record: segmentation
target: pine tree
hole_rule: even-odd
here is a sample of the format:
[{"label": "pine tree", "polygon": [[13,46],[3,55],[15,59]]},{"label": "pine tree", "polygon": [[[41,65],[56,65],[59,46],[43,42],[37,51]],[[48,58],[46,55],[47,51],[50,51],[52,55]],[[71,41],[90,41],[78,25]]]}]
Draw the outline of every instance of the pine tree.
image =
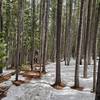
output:
[{"label": "pine tree", "polygon": [[65,34],[65,40],[64,51],[64,55],[65,65],[67,65],[66,59],[67,53],[67,36],[68,32],[67,34],[68,30],[68,11],[67,13],[68,6],[67,8],[68,4],[67,5],[68,2],[66,0],[66,21]]},{"label": "pine tree", "polygon": [[72,43],[71,39],[72,41],[72,35],[71,31],[72,19],[72,10],[73,4],[73,0],[69,0],[69,15],[68,22],[68,26],[67,39],[67,52],[66,50],[67,54],[67,65],[71,64],[70,63],[71,51],[72,51],[71,48],[72,50],[71,44],[72,46],[71,42]]},{"label": "pine tree", "polygon": [[20,44],[21,46],[20,42],[21,44],[20,39],[22,32],[23,34],[23,29],[24,15],[24,8],[23,10],[24,4],[24,0],[18,0],[18,13],[17,26],[17,41],[16,54],[16,78],[15,79],[17,82],[18,78],[19,71],[20,59]]},{"label": "pine tree", "polygon": [[[96,86],[96,67],[97,69],[96,64],[96,60],[97,54],[96,56],[97,52],[96,54],[97,50],[97,35],[99,22],[100,16],[100,3],[99,6],[95,14],[95,21],[94,34],[93,46],[94,50],[93,49],[94,53],[93,51],[94,64],[94,68],[93,71],[94,69],[93,74],[93,92],[95,92]],[[99,66],[97,67],[99,68]],[[99,71],[99,69],[97,70]],[[100,72],[98,72],[98,73],[99,73]],[[98,90],[98,89],[97,88],[97,90]]]},{"label": "pine tree", "polygon": [[56,39],[56,78],[55,85],[61,86],[61,74],[60,61],[60,44],[61,30],[61,24],[62,10],[62,5],[63,1],[62,0],[58,0],[57,5],[57,24],[56,22],[57,26]]},{"label": "pine tree", "polygon": [[51,38],[52,36],[51,40],[52,38],[51,44],[52,42],[51,53],[50,57],[52,62],[54,62],[56,57],[55,58],[56,54],[55,53],[56,49],[55,51],[56,47],[56,0],[51,0],[52,6],[51,4],[52,9],[51,14]]},{"label": "pine tree", "polygon": [[74,87],[77,88],[79,87],[79,68],[80,62],[81,52],[82,38],[82,30],[81,32],[82,28],[82,17],[83,19],[82,15],[83,17],[83,12],[84,0],[81,0],[81,4],[80,13],[80,19],[78,31],[77,44],[76,58],[75,72],[75,76],[74,80],[75,84],[74,82]]},{"label": "pine tree", "polygon": [[86,31],[86,35],[85,46],[84,59],[84,66],[83,77],[86,78],[87,78],[87,74],[88,60],[88,54],[89,40],[89,30],[90,20],[91,6],[91,2],[93,1],[89,0],[88,3],[88,7],[87,18],[87,22]]},{"label": "pine tree", "polygon": [[31,17],[32,17],[31,22],[32,20],[31,25],[31,42],[30,53],[31,53],[30,57],[31,55],[30,59],[31,61],[30,60],[31,70],[33,70],[33,65],[34,61],[33,63],[34,59],[33,61],[34,55],[34,38],[35,34],[34,36],[35,32],[35,24],[36,26],[35,21],[35,0],[31,0],[32,3],[31,8],[32,9],[31,12],[32,10]]},{"label": "pine tree", "polygon": [[45,10],[44,23],[45,24],[44,27],[44,38],[43,51],[43,67],[42,72],[45,73],[46,73],[45,67],[45,63],[47,58],[47,49],[48,35],[48,26],[49,12],[50,0],[46,0],[45,3]]},{"label": "pine tree", "polygon": [[4,31],[3,30],[3,21],[2,8],[2,0],[0,0],[0,32]]}]

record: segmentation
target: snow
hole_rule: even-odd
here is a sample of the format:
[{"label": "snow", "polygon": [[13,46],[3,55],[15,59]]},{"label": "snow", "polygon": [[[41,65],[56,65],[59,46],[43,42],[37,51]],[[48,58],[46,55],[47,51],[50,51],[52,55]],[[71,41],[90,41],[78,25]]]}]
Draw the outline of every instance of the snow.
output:
[{"label": "snow", "polygon": [[15,72],[15,70],[9,70],[3,69],[3,73],[1,74],[0,75],[0,76],[9,74]]},{"label": "snow", "polygon": [[[61,61],[61,72],[62,82],[66,84],[66,87],[63,88],[63,90],[57,90],[50,86],[52,84],[55,82],[55,68],[56,64],[55,63],[51,63],[46,66],[46,68],[47,74],[42,76],[42,78],[37,80],[33,79],[28,83],[26,83],[18,87],[15,86],[10,84],[10,81],[14,79],[15,77],[16,76],[12,76],[10,80],[5,83],[7,83],[8,82],[11,86],[9,90],[8,89],[7,97],[6,97],[1,100],[95,100],[95,94],[90,92],[92,88],[92,84],[93,78],[92,79],[93,69],[93,65],[89,65],[88,68],[88,78],[86,79],[82,78],[83,74],[82,72],[83,70],[83,66],[84,65],[80,66],[80,86],[84,87],[84,90],[82,91],[80,91],[69,88],[74,85],[74,76],[75,64],[75,60],[72,59],[71,62],[70,66],[65,66],[63,61],[62,63]],[[19,78],[23,80],[25,80],[25,78],[20,75]]]},{"label": "snow", "polygon": [[[4,100],[10,100],[11,97],[12,99],[13,100],[51,100],[49,99],[50,97],[51,92],[50,94],[50,88],[52,88],[48,85],[46,85],[37,83],[35,84],[25,84],[21,85],[21,87],[12,86],[8,92],[8,97],[3,99]],[[14,98],[16,99],[13,99]]]}]

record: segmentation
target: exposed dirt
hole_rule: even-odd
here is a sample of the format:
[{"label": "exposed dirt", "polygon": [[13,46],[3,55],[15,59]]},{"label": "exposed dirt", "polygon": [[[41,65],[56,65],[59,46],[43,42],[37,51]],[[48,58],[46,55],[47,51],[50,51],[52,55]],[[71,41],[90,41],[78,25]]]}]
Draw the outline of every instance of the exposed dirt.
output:
[{"label": "exposed dirt", "polygon": [[61,90],[65,87],[65,84],[64,83],[60,83],[58,84],[56,83],[52,85],[51,86],[56,89]]},{"label": "exposed dirt", "polygon": [[79,91],[83,91],[84,88],[82,87],[78,87],[72,86],[71,88]]},{"label": "exposed dirt", "polygon": [[12,81],[12,82],[14,85],[19,86],[22,84],[26,83],[26,82],[22,80],[17,80],[19,81]]}]

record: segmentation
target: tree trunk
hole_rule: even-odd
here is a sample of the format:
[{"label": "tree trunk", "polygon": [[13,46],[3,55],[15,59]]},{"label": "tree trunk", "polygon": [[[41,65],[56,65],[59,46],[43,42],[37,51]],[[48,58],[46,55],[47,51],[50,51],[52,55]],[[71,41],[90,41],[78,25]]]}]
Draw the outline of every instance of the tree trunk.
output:
[{"label": "tree trunk", "polygon": [[89,39],[89,31],[90,19],[91,5],[91,0],[89,0],[88,3],[88,7],[87,18],[87,22],[86,33],[86,37],[85,46],[84,59],[84,66],[83,77],[86,78],[87,78],[87,74],[88,60],[88,53]]},{"label": "tree trunk", "polygon": [[[44,33],[45,30],[44,30],[45,16],[45,8],[46,4],[45,6],[45,0],[41,0],[40,3],[40,23],[39,21],[40,25],[40,60],[39,58],[40,62],[40,71],[41,69],[41,64],[43,64],[43,51],[44,39],[44,35],[45,31]],[[42,8],[42,9],[41,10],[41,8]]]},{"label": "tree trunk", "polygon": [[69,0],[70,5],[69,12],[68,26],[67,39],[67,52],[66,50],[67,54],[67,64],[68,66],[70,62],[71,52],[71,47],[72,49],[71,44],[72,40],[71,42],[72,36],[71,29],[72,15],[72,10],[73,0]]},{"label": "tree trunk", "polygon": [[12,2],[11,11],[11,16],[12,14],[11,19],[11,32],[13,33],[12,38],[12,47],[13,49],[11,51],[11,68],[15,68],[16,64],[16,34],[17,36],[16,29],[17,31],[16,27],[16,23],[15,25],[16,21],[16,16],[14,16],[15,14],[15,9],[13,8],[17,7],[14,5],[16,5],[15,0],[12,0],[13,4]]},{"label": "tree trunk", "polygon": [[54,62],[56,57],[54,56],[56,56],[55,53],[56,49],[55,51],[56,47],[56,0],[51,0],[52,4],[51,6],[52,6],[51,19],[51,36],[53,36],[52,39],[51,43],[52,41],[52,48],[51,46],[52,50],[51,48],[51,53],[50,57],[52,62]]},{"label": "tree trunk", "polygon": [[84,0],[83,15],[83,19],[82,30],[83,37],[82,35],[82,42],[81,53],[80,66],[82,64],[82,60],[84,57],[84,53],[85,49],[84,51],[85,47],[85,43],[86,33],[86,27],[87,21],[86,23],[87,17],[87,0]]},{"label": "tree trunk", "polygon": [[35,0],[30,0],[32,1],[31,10],[32,8],[31,12],[32,10],[31,15],[31,19],[32,17],[31,22],[32,20],[31,24],[32,28],[31,26],[31,43],[30,54],[31,54],[30,57],[31,55],[30,60],[31,70],[33,70],[33,65],[34,61],[33,63],[34,59],[33,61],[34,55],[34,41],[35,27]]},{"label": "tree trunk", "polygon": [[24,11],[23,9],[24,5],[24,0],[18,0],[18,16],[17,23],[18,21],[17,25],[18,23],[17,28],[17,42],[16,55],[16,78],[15,79],[17,82],[18,78],[19,71],[20,57],[20,44],[21,46],[20,42],[21,44],[20,39],[21,35],[23,32],[23,25]]},{"label": "tree trunk", "polygon": [[56,79],[55,83],[56,85],[60,85],[61,83],[61,75],[60,62],[60,44],[61,30],[61,24],[62,10],[62,4],[63,0],[58,0],[57,5],[57,26],[56,39]]},{"label": "tree trunk", "polygon": [[66,0],[66,21],[65,34],[65,40],[64,51],[64,55],[65,65],[67,65],[67,59],[66,61],[67,51],[67,35],[68,33],[67,34],[68,30],[67,32],[68,28],[68,17],[67,13],[68,15],[67,11],[68,7],[67,8],[68,4],[67,5],[68,2]]},{"label": "tree trunk", "polygon": [[[4,31],[3,30],[3,24],[2,21],[3,23],[2,16],[2,0],[0,0],[0,32]],[[3,71],[3,69],[0,65],[0,73],[4,72]]]},{"label": "tree trunk", "polygon": [[0,0],[0,32],[4,31],[3,30],[3,22],[2,9],[2,0]]},{"label": "tree trunk", "polygon": [[74,78],[75,83],[75,85],[74,83],[75,88],[79,87],[79,68],[80,62],[81,52],[82,38],[82,30],[81,32],[82,24],[82,20],[83,16],[82,18],[83,14],[83,10],[84,0],[81,0],[81,4],[80,13],[80,19],[78,32],[77,43],[77,47],[76,56],[76,60],[75,73],[75,80]]},{"label": "tree trunk", "polygon": [[64,42],[65,36],[64,37],[65,33],[65,8],[63,6],[62,13],[62,19],[61,32],[61,60],[63,60],[64,54],[64,44],[65,40]]},{"label": "tree trunk", "polygon": [[93,13],[95,13],[96,1],[97,0],[91,0],[92,2],[91,3],[91,7],[90,20],[89,33],[89,41],[88,45],[89,43],[88,52],[88,65],[90,65],[92,60],[92,53],[93,49],[92,51],[93,47],[92,49],[93,41],[92,43],[93,39],[93,32],[94,26],[92,25],[96,24],[94,22],[94,18],[95,14]]},{"label": "tree trunk", "polygon": [[11,46],[10,48],[11,44],[11,34],[10,33],[11,29],[10,31],[11,20],[11,16],[10,12],[11,14],[10,9],[10,0],[6,0],[6,18],[5,23],[6,21],[5,25],[6,23],[5,28],[6,38],[6,42],[7,46],[6,47],[6,51],[8,58],[7,60],[6,58],[6,62],[7,66],[6,64],[7,67],[10,63],[11,57],[10,53],[11,55]]},{"label": "tree trunk", "polygon": [[94,59],[94,63],[93,74],[93,92],[95,92],[96,86],[96,59],[97,55],[96,57],[97,45],[97,34],[99,22],[100,12],[100,4],[99,7],[97,10],[95,15],[96,15],[95,19],[95,23],[94,34],[93,46],[94,50],[93,49],[94,53],[93,51],[94,58],[93,56]]},{"label": "tree trunk", "polygon": [[100,53],[99,56],[99,60],[98,67],[98,71],[97,82],[96,93],[95,100],[100,100]]},{"label": "tree trunk", "polygon": [[48,30],[48,25],[49,11],[50,1],[48,0],[46,0],[45,5],[46,3],[45,14],[45,26],[44,24],[45,28],[44,31],[45,29],[44,33],[45,31],[44,35],[44,39],[43,52],[43,67],[42,72],[45,73],[46,72],[45,68],[45,64],[47,55],[46,56],[47,52],[47,44]]}]

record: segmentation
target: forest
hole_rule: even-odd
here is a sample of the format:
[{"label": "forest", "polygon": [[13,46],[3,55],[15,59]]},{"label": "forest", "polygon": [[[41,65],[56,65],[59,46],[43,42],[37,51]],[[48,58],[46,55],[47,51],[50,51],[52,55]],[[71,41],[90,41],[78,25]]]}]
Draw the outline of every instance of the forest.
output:
[{"label": "forest", "polygon": [[100,100],[100,0],[0,0],[0,100]]}]

